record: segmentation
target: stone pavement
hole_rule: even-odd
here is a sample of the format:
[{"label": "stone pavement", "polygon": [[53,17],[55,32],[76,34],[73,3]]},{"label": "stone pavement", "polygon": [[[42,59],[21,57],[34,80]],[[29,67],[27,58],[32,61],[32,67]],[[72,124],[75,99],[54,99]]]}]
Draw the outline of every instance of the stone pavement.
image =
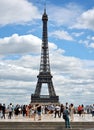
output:
[{"label": "stone pavement", "polygon": [[[8,116],[6,116],[6,119],[0,119],[0,122],[4,121],[2,122],[40,122],[40,121],[43,122],[41,121],[46,122],[64,122],[64,120],[61,116],[61,118],[57,117],[55,119],[53,114],[45,114],[47,115],[42,114],[42,116],[41,120],[38,120],[38,116],[36,114],[36,120],[34,121],[34,119],[32,118],[26,117],[22,117],[24,116],[20,115],[17,117],[13,116],[12,119],[8,119]],[[83,118],[81,115],[81,118],[78,114],[74,114],[74,122],[94,122],[94,116],[93,118],[91,114],[85,114]]]}]

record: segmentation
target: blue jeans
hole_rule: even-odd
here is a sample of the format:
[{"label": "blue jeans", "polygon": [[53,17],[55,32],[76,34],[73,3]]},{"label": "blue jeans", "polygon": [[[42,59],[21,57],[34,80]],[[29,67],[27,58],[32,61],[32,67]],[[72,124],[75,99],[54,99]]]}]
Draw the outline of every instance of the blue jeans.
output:
[{"label": "blue jeans", "polygon": [[92,118],[94,115],[94,111],[92,111]]},{"label": "blue jeans", "polygon": [[68,115],[65,120],[65,126],[66,128],[70,128],[70,123]]}]

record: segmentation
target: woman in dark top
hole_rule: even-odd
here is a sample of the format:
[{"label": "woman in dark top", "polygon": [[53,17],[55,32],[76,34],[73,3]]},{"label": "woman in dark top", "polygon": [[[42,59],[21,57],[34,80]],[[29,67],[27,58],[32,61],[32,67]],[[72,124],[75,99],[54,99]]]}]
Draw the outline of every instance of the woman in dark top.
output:
[{"label": "woman in dark top", "polygon": [[39,119],[37,120],[41,120],[41,105],[37,105],[37,111]]},{"label": "woman in dark top", "polygon": [[65,105],[61,104],[60,109],[60,119],[62,114],[63,117],[64,106]]}]

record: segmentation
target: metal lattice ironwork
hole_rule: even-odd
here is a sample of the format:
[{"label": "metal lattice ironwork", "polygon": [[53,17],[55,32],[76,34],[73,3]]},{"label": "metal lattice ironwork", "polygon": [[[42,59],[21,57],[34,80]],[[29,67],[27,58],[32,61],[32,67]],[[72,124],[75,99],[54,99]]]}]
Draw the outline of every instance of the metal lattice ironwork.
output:
[{"label": "metal lattice ironwork", "polygon": [[[50,70],[49,55],[48,41],[47,26],[48,17],[46,13],[46,9],[44,9],[44,13],[42,17],[43,25],[42,39],[41,54],[41,59],[40,66],[39,75],[37,77],[38,79],[35,91],[35,93],[31,95],[31,103],[34,102],[53,102],[58,103],[59,99],[58,95],[57,97],[56,95],[53,84],[52,79],[51,71]],[[44,84],[45,82],[48,86],[48,89],[49,95],[40,95],[43,82]]]}]

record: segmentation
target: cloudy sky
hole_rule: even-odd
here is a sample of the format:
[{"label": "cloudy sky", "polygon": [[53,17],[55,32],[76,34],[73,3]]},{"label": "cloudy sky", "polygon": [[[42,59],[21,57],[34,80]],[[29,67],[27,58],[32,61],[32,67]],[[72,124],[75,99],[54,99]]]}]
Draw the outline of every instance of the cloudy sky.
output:
[{"label": "cloudy sky", "polygon": [[[59,97],[61,103],[70,102],[68,103],[73,103],[77,105],[82,104],[94,104],[94,0],[46,0],[46,8],[49,20],[48,21],[48,34],[49,48],[51,69],[51,73],[53,76],[53,82],[56,93]],[[29,104],[31,100],[31,94],[34,93],[37,81],[37,76],[39,73],[40,61],[42,30],[42,20],[41,20],[44,9],[44,0],[0,0],[0,102],[8,104],[11,102],[14,104]],[[46,84],[42,86],[41,94],[48,94],[48,89]]]}]

